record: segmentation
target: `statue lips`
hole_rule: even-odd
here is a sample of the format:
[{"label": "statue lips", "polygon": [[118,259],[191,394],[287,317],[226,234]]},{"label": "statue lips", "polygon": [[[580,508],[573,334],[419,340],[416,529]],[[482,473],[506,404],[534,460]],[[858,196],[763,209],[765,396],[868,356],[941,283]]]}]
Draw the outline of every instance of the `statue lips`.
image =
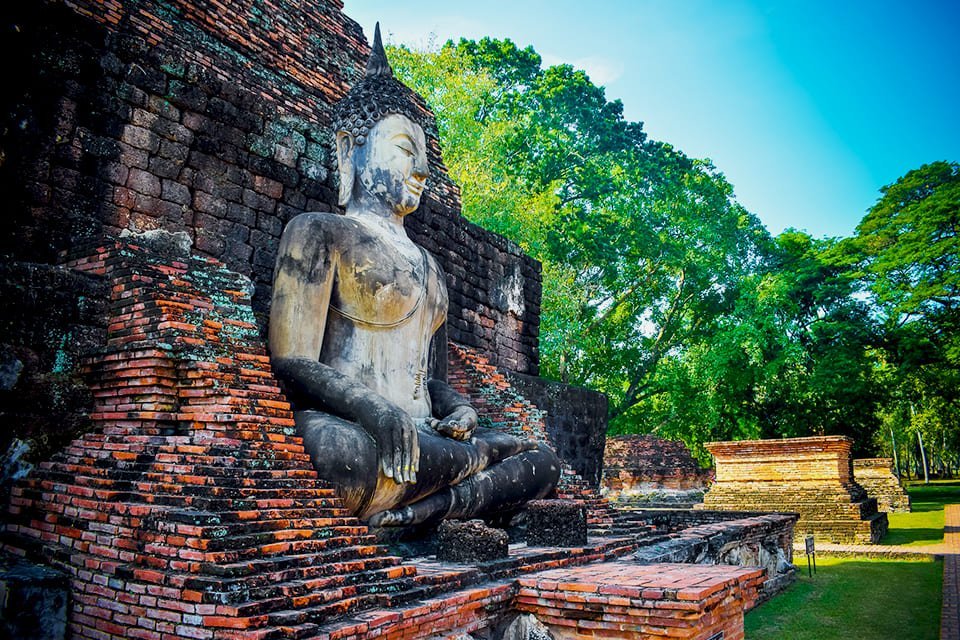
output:
[{"label": "statue lips", "polygon": [[404,182],[407,188],[407,189],[411,194],[419,198],[422,194],[426,186],[424,182],[411,179]]}]

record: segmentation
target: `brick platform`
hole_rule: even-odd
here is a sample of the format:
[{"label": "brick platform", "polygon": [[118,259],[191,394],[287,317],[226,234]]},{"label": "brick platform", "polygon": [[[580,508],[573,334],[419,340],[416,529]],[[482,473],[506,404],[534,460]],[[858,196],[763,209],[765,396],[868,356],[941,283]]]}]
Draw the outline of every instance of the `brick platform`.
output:
[{"label": "brick platform", "polygon": [[651,640],[661,638],[704,640],[715,637],[731,640],[744,639],[743,610],[752,606],[764,573],[762,569],[673,564],[641,566],[620,562],[551,571],[520,579],[516,606],[518,610],[534,614],[561,638],[577,639],[642,637]]},{"label": "brick platform", "polygon": [[893,472],[892,458],[871,458],[867,459],[856,459],[852,462],[855,481],[866,490],[869,496],[876,498],[879,510],[885,512],[911,512],[911,506],[910,497],[904,489],[899,480]]},{"label": "brick platform", "polygon": [[850,455],[852,440],[841,435],[791,439],[708,443],[707,448],[716,460],[716,479],[705,497],[703,507],[707,509],[755,511],[794,512],[801,516],[794,533],[799,537],[812,534],[821,542],[870,544],[878,542],[887,530],[886,514],[877,512],[876,500],[868,497],[865,490],[854,481]]}]

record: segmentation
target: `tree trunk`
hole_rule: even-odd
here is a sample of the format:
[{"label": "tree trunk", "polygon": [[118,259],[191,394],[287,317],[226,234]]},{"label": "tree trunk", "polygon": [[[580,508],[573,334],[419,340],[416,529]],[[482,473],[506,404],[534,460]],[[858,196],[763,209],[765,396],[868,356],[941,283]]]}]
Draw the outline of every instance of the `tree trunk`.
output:
[{"label": "tree trunk", "polygon": [[898,479],[901,479],[901,471],[899,461],[899,457],[897,451],[897,446],[893,429],[891,426],[890,431],[892,446],[893,457],[895,473]]},{"label": "tree trunk", "polygon": [[924,484],[929,484],[929,475],[927,458],[926,453],[923,442],[922,436],[919,430],[917,432],[917,437],[919,444],[922,460],[924,480]]}]

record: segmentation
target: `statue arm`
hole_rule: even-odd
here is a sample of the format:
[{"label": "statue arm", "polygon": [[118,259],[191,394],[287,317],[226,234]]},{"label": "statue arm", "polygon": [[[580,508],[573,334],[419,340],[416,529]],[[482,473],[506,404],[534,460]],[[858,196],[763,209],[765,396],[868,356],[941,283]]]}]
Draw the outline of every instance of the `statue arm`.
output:
[{"label": "statue arm", "polygon": [[290,223],[282,236],[278,254],[270,316],[269,341],[272,362],[277,374],[291,393],[333,413],[358,423],[376,441],[381,469],[385,475],[399,483],[415,483],[419,462],[419,445],[415,426],[408,414],[360,382],[343,374],[327,365],[319,362],[337,262],[335,248],[338,238],[327,238],[328,230],[322,217],[315,214],[301,214]]},{"label": "statue arm", "polygon": [[277,374],[286,384],[286,388],[296,397],[304,397],[319,403],[332,413],[355,421],[376,440],[381,469],[385,475],[399,483],[414,483],[419,466],[419,446],[415,424],[407,413],[361,383],[314,359],[302,357],[274,357],[274,366]]},{"label": "statue arm", "polygon": [[478,414],[465,397],[455,391],[445,382],[435,379],[430,379],[427,383],[434,415],[431,425],[438,432],[457,440],[468,440],[472,435],[478,423]]}]

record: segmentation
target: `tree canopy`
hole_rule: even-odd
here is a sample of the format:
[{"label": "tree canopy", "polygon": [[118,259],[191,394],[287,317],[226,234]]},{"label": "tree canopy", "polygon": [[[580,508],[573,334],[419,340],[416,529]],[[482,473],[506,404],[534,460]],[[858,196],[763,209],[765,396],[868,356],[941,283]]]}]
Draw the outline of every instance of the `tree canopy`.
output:
[{"label": "tree canopy", "polygon": [[461,186],[464,216],[517,242],[544,265],[540,368],[546,376],[604,391],[611,398],[610,423],[613,432],[652,432],[683,439],[702,455],[701,443],[718,439],[842,433],[854,437],[859,454],[890,446],[890,440],[922,427],[946,449],[946,429],[957,430],[960,285],[957,236],[960,172],[956,163],[937,162],[912,171],[887,188],[850,239],[816,239],[792,229],[773,239],[757,218],[737,203],[732,186],[710,160],[691,158],[668,143],[649,139],[641,123],[625,120],[622,103],[609,100],[584,72],[567,65],[543,67],[541,56],[506,39],[451,42],[423,52],[395,46],[388,49],[396,73],[434,108],[449,174]]}]

